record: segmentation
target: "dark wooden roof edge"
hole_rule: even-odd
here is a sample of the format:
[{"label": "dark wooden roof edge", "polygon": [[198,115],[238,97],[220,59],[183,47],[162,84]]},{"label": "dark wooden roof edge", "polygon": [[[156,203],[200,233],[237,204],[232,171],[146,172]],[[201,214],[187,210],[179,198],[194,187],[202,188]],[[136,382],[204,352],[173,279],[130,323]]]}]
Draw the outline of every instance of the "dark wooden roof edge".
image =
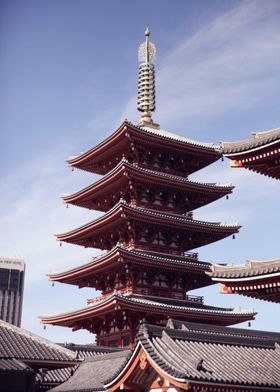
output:
[{"label": "dark wooden roof edge", "polygon": [[238,265],[236,264],[212,264],[211,268],[211,272],[207,273],[213,278],[220,278],[222,281],[222,278],[246,278],[250,277],[255,276],[265,277],[267,275],[280,272],[280,259],[262,260],[254,260],[248,259],[245,264]]},{"label": "dark wooden roof edge", "polygon": [[253,137],[252,139],[242,140],[244,141],[229,142],[221,141],[220,144],[222,152],[224,155],[238,153],[253,150],[256,148],[264,146],[268,144],[273,143],[278,140],[280,140],[280,128],[276,128],[271,130],[262,132],[252,132]]},{"label": "dark wooden roof edge", "polygon": [[150,175],[155,176],[162,179],[176,181],[178,182],[178,186],[182,184],[188,185],[191,187],[197,187],[203,189],[207,188],[212,191],[222,192],[226,193],[230,193],[235,187],[231,184],[213,183],[207,183],[189,180],[189,179],[175,175],[153,170],[149,169],[133,164],[129,163],[124,157],[112,170],[107,173],[102,177],[95,182],[84,188],[71,194],[66,195],[61,197],[64,202],[66,203],[70,202],[73,198],[77,197],[85,192],[89,191],[92,188],[101,184],[106,180],[111,178],[113,174],[116,174],[121,171],[123,165],[128,169],[136,170],[137,172]]},{"label": "dark wooden roof edge", "polygon": [[108,211],[101,216],[77,228],[64,233],[54,234],[58,241],[65,241],[68,236],[72,236],[77,235],[79,231],[88,229],[94,224],[102,222],[103,220],[119,210],[124,209],[124,213],[129,212],[136,214],[142,215],[146,215],[151,218],[152,216],[156,219],[160,218],[164,218],[168,219],[172,222],[178,222],[189,223],[193,225],[201,225],[210,228],[222,229],[230,231],[234,230],[235,234],[242,227],[237,223],[210,222],[192,219],[186,216],[158,211],[159,210],[150,210],[139,207],[134,207],[128,204],[124,199],[120,199],[120,201]]},{"label": "dark wooden roof edge", "polygon": [[181,257],[174,255],[155,253],[154,255],[152,252],[137,250],[125,249],[122,244],[118,244],[108,252],[95,257],[89,262],[82,265],[62,272],[54,273],[47,274],[49,281],[58,281],[68,274],[73,272],[80,271],[87,267],[94,266],[119,251],[123,256],[133,257],[138,257],[156,261],[159,263],[160,261],[159,267],[163,267],[162,262],[166,261],[174,263],[174,265],[180,265],[195,269],[198,273],[197,269],[203,272],[210,271],[211,263],[203,261],[200,261],[190,255],[182,256]]},{"label": "dark wooden roof edge", "polygon": [[75,317],[80,319],[84,314],[89,318],[91,310],[96,310],[97,307],[102,308],[105,304],[109,305],[114,303],[117,299],[121,303],[127,306],[136,307],[139,309],[141,305],[144,309],[152,309],[156,311],[160,310],[165,315],[168,310],[182,313],[185,312],[190,312],[197,315],[209,317],[213,315],[234,319],[238,316],[239,320],[243,319],[245,321],[252,320],[257,313],[253,309],[243,310],[239,308],[223,308],[189,302],[186,300],[182,300],[163,298],[147,298],[147,296],[133,295],[124,295],[116,291],[115,292],[84,308],[72,311],[49,316],[43,316],[39,317],[42,324],[59,324],[68,321],[70,316],[73,323],[76,320]]},{"label": "dark wooden roof edge", "polygon": [[[83,153],[78,156],[68,158],[66,161],[70,166],[75,166],[76,163],[81,159],[91,155],[94,151],[104,146],[112,139],[118,135],[126,126],[135,131],[143,134],[143,133],[148,135],[153,136],[157,139],[159,139],[174,142],[175,144],[188,145],[195,148],[198,148],[205,151],[219,156],[221,155],[221,151],[219,146],[212,143],[204,143],[185,138],[185,137],[177,135],[167,131],[161,130],[157,130],[153,128],[141,127],[135,125],[127,120],[124,120],[122,124],[112,133],[108,136],[102,141],[90,149]],[[126,129],[125,132],[130,131]]]}]

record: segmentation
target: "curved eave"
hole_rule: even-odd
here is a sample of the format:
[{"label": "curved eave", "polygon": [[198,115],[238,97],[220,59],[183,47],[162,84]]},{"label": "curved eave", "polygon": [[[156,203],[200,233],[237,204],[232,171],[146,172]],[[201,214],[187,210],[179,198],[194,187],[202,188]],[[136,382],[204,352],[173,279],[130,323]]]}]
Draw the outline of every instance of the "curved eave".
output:
[{"label": "curved eave", "polygon": [[280,271],[275,273],[268,274],[264,275],[260,275],[247,277],[240,277],[236,278],[230,277],[232,278],[220,277],[213,277],[212,280],[216,282],[227,284],[233,284],[236,286],[248,285],[253,284],[260,284],[264,283],[268,281],[272,281],[279,282],[279,287],[280,285]]},{"label": "curved eave", "polygon": [[131,251],[117,246],[105,254],[92,260],[91,262],[70,270],[55,274],[49,274],[48,277],[50,281],[72,284],[78,284],[83,279],[87,279],[92,274],[98,273],[101,270],[116,267],[117,264],[124,263],[128,261],[139,265],[152,266],[157,268],[178,270],[184,272],[199,274],[205,274],[205,272],[210,271],[210,263],[196,261],[192,261],[187,257],[178,257],[167,255],[163,256],[149,254],[144,252]]},{"label": "curved eave", "polygon": [[140,222],[154,224],[160,226],[167,225],[171,227],[183,230],[188,230],[193,232],[217,234],[225,237],[238,232],[241,226],[234,224],[213,223],[189,219],[189,218],[179,215],[162,213],[152,210],[146,210],[142,208],[129,206],[126,202],[121,201],[109,211],[102,216],[87,224],[71,231],[56,235],[58,241],[73,242],[76,240],[87,238],[95,234],[106,231],[116,225],[126,221],[128,219],[132,219]]},{"label": "curved eave", "polygon": [[224,154],[227,156],[231,156],[235,154],[246,154],[252,151],[256,151],[279,143],[280,145],[280,127],[270,131],[253,133],[254,138],[247,140],[232,142],[225,142],[223,140],[220,144],[223,155]]},{"label": "curved eave", "polygon": [[[127,359],[126,363],[121,367],[113,377],[105,382],[104,387],[109,391],[116,391],[128,378],[136,369],[140,367],[139,362],[141,363],[141,353],[144,353],[144,356],[156,372],[165,379],[169,381],[170,384],[179,388],[183,390],[187,387],[187,380],[184,374],[175,373],[173,368],[168,364],[168,365],[159,360],[155,360],[154,350],[148,339],[149,345],[148,347],[147,342],[143,345],[142,341],[138,341],[136,346],[133,350],[131,354]],[[151,355],[152,351],[154,353]]]},{"label": "curved eave", "polygon": [[212,272],[210,274],[213,279],[217,279],[221,280],[225,278],[227,281],[228,279],[235,280],[246,279],[244,280],[258,279],[258,277],[268,277],[280,274],[280,259],[273,259],[269,260],[249,260],[244,264],[240,265],[228,264],[226,265],[212,264],[211,268]]},{"label": "curved eave", "polygon": [[100,143],[86,152],[76,157],[68,159],[67,162],[69,166],[99,173],[106,173],[106,170],[100,168],[91,170],[89,166],[97,162],[101,162],[101,157],[109,156],[113,157],[114,153],[124,147],[129,145],[131,136],[132,136],[136,139],[143,141],[143,135],[145,142],[149,143],[160,144],[169,148],[173,148],[184,152],[197,153],[209,158],[211,162],[213,162],[221,157],[220,147],[209,144],[198,142],[164,132],[146,129],[136,126],[126,121],[124,121],[118,129],[108,137]]},{"label": "curved eave", "polygon": [[225,154],[231,161],[231,167],[238,168],[242,167],[263,175],[276,179],[280,179],[280,131],[279,136],[277,140],[273,140],[266,143],[264,143],[262,139],[256,139],[255,143],[251,146],[241,148],[235,147],[231,147],[225,150]]},{"label": "curved eave", "polygon": [[208,197],[209,201],[206,201],[205,204],[212,202],[232,192],[234,188],[232,185],[226,185],[211,183],[200,183],[188,180],[179,176],[171,175],[143,168],[129,163],[125,160],[123,160],[113,169],[98,181],[83,189],[71,195],[66,196],[62,198],[65,203],[73,204],[92,209],[99,209],[97,203],[92,202],[93,198],[104,198],[110,189],[118,189],[126,182],[128,182],[130,177],[140,182],[157,184],[177,190],[196,193],[200,195]]},{"label": "curved eave", "polygon": [[61,314],[54,316],[44,316],[40,318],[40,322],[44,324],[48,324],[64,326],[75,328],[78,323],[97,317],[116,310],[117,308],[121,308],[138,312],[144,312],[167,316],[175,317],[175,316],[190,320],[202,320],[214,322],[218,321],[222,323],[222,325],[230,325],[253,319],[256,314],[254,311],[236,311],[233,309],[228,309],[224,310],[212,308],[211,309],[186,306],[182,306],[170,305],[162,303],[147,301],[133,298],[116,293],[103,300],[102,299],[85,308],[75,311]]}]

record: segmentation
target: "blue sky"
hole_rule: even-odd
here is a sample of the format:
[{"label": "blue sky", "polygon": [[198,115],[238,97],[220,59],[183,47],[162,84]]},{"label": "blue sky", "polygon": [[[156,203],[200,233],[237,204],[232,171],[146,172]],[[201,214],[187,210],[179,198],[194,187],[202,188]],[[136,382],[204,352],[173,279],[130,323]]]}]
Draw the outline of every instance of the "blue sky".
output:
[{"label": "blue sky", "polygon": [[[71,193],[96,180],[97,176],[77,171],[71,172],[65,162],[66,158],[86,150],[106,137],[126,118],[136,123],[139,117],[136,108],[137,69],[137,48],[144,39],[146,25],[150,26],[152,40],[157,46],[157,108],[153,118],[164,129],[197,140],[217,143],[221,140],[231,141],[249,138],[252,131],[273,129],[280,126],[279,110],[280,58],[280,2],[276,0],[265,1],[163,1],[75,1],[69,0],[29,1],[0,1],[0,86],[1,177],[0,181],[1,223],[1,256],[21,256],[26,260],[27,266],[23,318],[23,327],[55,341],[91,342],[93,337],[85,332],[73,332],[64,328],[48,326],[44,331],[36,316],[61,312],[84,307],[87,298],[94,296],[93,291],[59,284],[52,288],[45,275],[88,262],[91,256],[99,252],[65,244],[61,248],[52,235],[78,226],[93,219],[97,214],[77,207],[66,208],[59,198],[65,193]],[[195,218],[213,221],[239,222],[243,227],[234,241],[230,238],[199,249],[200,257],[204,261],[243,263],[246,258],[266,259],[279,257],[279,182],[246,171],[230,168],[226,160],[192,175],[191,179],[236,184],[235,193],[227,200],[220,200],[195,212]],[[255,308],[259,313],[251,327],[258,329],[279,330],[279,306],[236,296],[223,296],[218,293],[218,286],[193,293],[205,296],[205,303],[232,307]]]}]

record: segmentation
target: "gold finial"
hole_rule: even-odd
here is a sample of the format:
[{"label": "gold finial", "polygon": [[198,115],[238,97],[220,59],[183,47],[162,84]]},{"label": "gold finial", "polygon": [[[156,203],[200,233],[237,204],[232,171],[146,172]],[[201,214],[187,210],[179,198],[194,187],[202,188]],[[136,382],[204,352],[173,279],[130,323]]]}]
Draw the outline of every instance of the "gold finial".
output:
[{"label": "gold finial", "polygon": [[155,128],[159,128],[159,125],[154,123],[151,116],[151,112],[155,110],[155,77],[154,64],[156,57],[156,49],[154,44],[149,40],[150,32],[147,26],[145,33],[146,39],[139,47],[138,54],[139,61],[141,64],[139,65],[138,98],[138,104],[137,109],[143,113],[140,120],[138,125],[143,126],[147,126]]}]

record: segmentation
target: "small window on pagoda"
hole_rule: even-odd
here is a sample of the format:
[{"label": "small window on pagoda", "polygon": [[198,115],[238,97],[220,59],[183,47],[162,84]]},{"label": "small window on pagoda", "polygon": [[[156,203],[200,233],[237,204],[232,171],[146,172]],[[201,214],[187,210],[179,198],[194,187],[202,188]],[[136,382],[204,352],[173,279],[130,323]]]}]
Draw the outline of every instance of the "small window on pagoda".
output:
[{"label": "small window on pagoda", "polygon": [[112,347],[118,347],[118,340],[113,340],[109,342],[109,346]]},{"label": "small window on pagoda", "polygon": [[129,347],[130,341],[130,340],[129,336],[127,336],[123,338],[123,345],[124,349],[125,347]]}]

